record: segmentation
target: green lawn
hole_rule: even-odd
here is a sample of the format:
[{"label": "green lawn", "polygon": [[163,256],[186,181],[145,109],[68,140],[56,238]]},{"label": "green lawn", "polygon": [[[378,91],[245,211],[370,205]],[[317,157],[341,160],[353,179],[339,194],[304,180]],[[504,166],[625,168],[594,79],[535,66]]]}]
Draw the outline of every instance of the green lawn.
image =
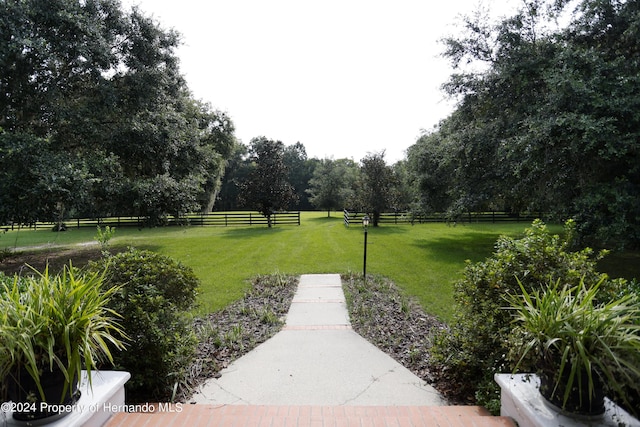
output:
[{"label": "green lawn", "polygon": [[[341,215],[335,212],[331,218],[326,218],[326,212],[304,212],[301,226],[257,227],[179,227],[150,229],[122,228],[117,230],[112,245],[151,249],[175,258],[192,267],[202,282],[199,312],[215,311],[242,297],[252,276],[277,272],[292,274],[361,272],[363,265],[363,231],[360,225],[344,226]],[[389,225],[369,229],[368,242],[367,273],[383,275],[391,279],[408,294],[416,297],[428,313],[434,314],[446,321],[450,321],[453,301],[452,282],[461,276],[465,260],[480,261],[491,254],[496,239],[502,234],[519,236],[529,223],[504,223],[500,224],[460,224],[451,227],[445,224]],[[47,243],[68,244],[92,241],[95,237],[95,230],[90,229],[72,230],[62,233],[47,231],[30,231],[8,232],[0,236],[0,250],[4,247],[22,247]]]},{"label": "green lawn", "polygon": [[53,232],[48,229],[41,229],[37,231],[26,229],[17,230],[5,232],[0,231],[0,251],[7,248],[17,248],[34,246],[53,245],[66,245],[90,241],[96,238],[96,229],[90,228],[72,229],[66,232]]}]

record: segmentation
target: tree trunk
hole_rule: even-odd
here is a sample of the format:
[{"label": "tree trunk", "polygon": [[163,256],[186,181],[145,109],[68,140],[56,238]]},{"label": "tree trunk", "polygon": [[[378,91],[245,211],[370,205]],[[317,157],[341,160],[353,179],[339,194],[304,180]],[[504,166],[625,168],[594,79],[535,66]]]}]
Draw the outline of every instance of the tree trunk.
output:
[{"label": "tree trunk", "polygon": [[378,227],[379,226],[380,216],[380,212],[376,211],[374,211],[373,214],[372,222],[374,227]]}]

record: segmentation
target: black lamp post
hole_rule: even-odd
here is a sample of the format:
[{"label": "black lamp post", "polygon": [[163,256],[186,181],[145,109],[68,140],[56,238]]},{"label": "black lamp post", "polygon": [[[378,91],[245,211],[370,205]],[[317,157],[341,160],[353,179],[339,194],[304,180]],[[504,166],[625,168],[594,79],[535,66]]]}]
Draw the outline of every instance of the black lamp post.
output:
[{"label": "black lamp post", "polygon": [[363,218],[362,222],[364,230],[364,252],[363,273],[364,282],[366,285],[366,273],[367,251],[367,238],[368,232],[369,218],[366,214]]}]

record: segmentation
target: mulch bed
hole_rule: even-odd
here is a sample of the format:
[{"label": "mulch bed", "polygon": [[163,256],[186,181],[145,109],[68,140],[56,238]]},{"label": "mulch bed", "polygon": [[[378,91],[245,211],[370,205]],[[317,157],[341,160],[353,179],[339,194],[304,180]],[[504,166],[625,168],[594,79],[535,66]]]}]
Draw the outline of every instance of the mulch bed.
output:
[{"label": "mulch bed", "polygon": [[418,303],[403,294],[394,283],[385,278],[368,276],[365,284],[361,276],[343,275],[342,280],[353,329],[368,340],[426,382],[438,388],[436,372],[431,361],[430,352],[435,334],[447,329],[447,325],[433,316],[426,314]]}]

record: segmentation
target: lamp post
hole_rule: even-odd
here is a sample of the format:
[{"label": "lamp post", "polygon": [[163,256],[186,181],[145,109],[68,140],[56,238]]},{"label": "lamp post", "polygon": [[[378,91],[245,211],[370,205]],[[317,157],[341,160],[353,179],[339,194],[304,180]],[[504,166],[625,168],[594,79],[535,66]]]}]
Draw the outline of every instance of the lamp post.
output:
[{"label": "lamp post", "polygon": [[367,251],[367,238],[368,232],[369,218],[366,214],[363,218],[362,222],[364,230],[364,254],[363,271],[363,275],[364,283],[366,286],[366,273]]}]

